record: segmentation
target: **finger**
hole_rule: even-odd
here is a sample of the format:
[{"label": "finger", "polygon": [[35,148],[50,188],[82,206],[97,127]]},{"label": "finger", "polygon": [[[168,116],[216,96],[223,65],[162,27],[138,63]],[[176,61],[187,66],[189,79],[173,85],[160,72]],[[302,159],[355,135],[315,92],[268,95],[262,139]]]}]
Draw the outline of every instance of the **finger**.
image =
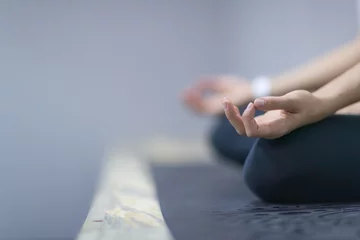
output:
[{"label": "finger", "polygon": [[197,90],[202,91],[210,90],[211,91],[220,91],[221,85],[220,81],[219,81],[218,77],[207,77],[209,78],[204,78],[200,79],[196,85],[195,86]]},{"label": "finger", "polygon": [[215,114],[222,114],[224,110],[223,109],[222,99],[224,99],[220,96],[213,96],[202,100],[202,107],[207,113],[212,115]]},{"label": "finger", "polygon": [[292,100],[294,99],[289,98],[285,95],[286,96],[274,97],[264,97],[256,99],[254,102],[255,107],[261,110],[265,111],[282,109],[290,112],[296,109],[296,102]]},{"label": "finger", "polygon": [[200,95],[196,90],[192,89],[189,89],[184,92],[182,97],[185,104],[192,109],[198,111],[202,111],[203,108],[202,99]]},{"label": "finger", "polygon": [[212,115],[215,114],[220,114],[223,112],[223,108],[222,101],[223,97],[219,96],[219,94],[206,98],[204,98],[198,90],[194,89],[189,89],[184,92],[182,96],[183,103],[192,110],[198,113],[204,114],[208,114]]},{"label": "finger", "polygon": [[230,76],[222,75],[224,76],[203,77],[205,78],[200,79],[196,85],[196,88],[201,91],[208,90],[212,91],[219,92],[226,90],[229,88],[229,84],[233,82],[237,82],[237,78]]},{"label": "finger", "polygon": [[255,114],[255,108],[254,104],[250,102],[249,104],[243,113],[242,118],[245,129],[246,135],[249,137],[256,137],[258,134],[258,127],[257,123],[254,118]]},{"label": "finger", "polygon": [[235,129],[238,134],[242,135],[246,135],[246,134],[243,122],[238,108],[234,105],[227,99],[224,99],[223,103],[224,107],[225,114],[227,118],[231,124]]},{"label": "finger", "polygon": [[254,135],[254,137],[266,138],[274,138],[279,136],[282,135],[282,132],[280,132],[282,128],[282,120],[280,119],[274,118],[276,119],[270,119],[263,117],[264,118],[259,117],[258,119],[256,116],[255,120],[257,124],[258,127],[256,132]]},{"label": "finger", "polygon": [[192,89],[188,89],[184,91],[181,96],[183,100],[186,103],[190,103],[188,104],[192,103],[198,99],[197,94],[198,96],[197,92]]},{"label": "finger", "polygon": [[262,115],[254,118],[258,127],[256,132],[253,137],[258,137],[271,139],[280,137],[288,133],[291,128],[289,126],[293,120],[291,117],[283,117],[278,111],[277,114],[272,116],[270,116]]}]

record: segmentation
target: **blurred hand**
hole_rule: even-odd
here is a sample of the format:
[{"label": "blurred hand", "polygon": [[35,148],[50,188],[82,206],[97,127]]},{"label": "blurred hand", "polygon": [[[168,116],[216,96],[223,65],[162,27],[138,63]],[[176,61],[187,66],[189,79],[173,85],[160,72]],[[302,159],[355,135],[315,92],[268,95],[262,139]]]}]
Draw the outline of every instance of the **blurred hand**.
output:
[{"label": "blurred hand", "polygon": [[[280,137],[300,127],[320,120],[325,117],[325,114],[321,112],[323,101],[307,91],[302,90],[298,90],[279,97],[265,97],[257,99],[252,104],[251,102],[241,116],[238,108],[229,100],[225,99],[223,102],[226,116],[238,134],[252,137],[272,139]],[[258,116],[254,118],[255,108],[261,110],[266,111],[265,115]]]},{"label": "blurred hand", "polygon": [[245,79],[239,78],[232,76],[220,76],[204,79],[202,79],[190,88],[184,91],[182,95],[182,99],[184,103],[188,108],[197,113],[209,115],[213,115],[222,113],[223,109],[222,102],[225,97],[229,98],[234,104],[240,106],[245,104],[252,100],[251,83]]}]

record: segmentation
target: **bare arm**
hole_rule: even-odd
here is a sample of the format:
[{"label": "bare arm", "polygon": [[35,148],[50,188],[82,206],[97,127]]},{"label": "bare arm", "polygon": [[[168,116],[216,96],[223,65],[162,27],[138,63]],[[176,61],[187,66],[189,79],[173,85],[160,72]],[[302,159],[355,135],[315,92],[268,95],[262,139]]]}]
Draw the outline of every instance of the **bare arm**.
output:
[{"label": "bare arm", "polygon": [[360,115],[360,102],[356,102],[356,103],[350,105],[337,111],[336,114],[341,115]]},{"label": "bare arm", "polygon": [[[335,113],[340,109],[360,101],[360,61],[350,68],[330,81],[318,78],[317,80],[323,80],[324,86],[311,93],[311,92],[304,90],[291,91],[281,96],[271,96],[255,99],[254,103],[250,102],[247,108],[241,115],[238,108],[229,100],[225,99],[223,103],[226,116],[238,133],[250,137],[270,138],[271,139],[280,137],[298,128],[321,120]],[[255,109],[259,109],[266,112],[265,114],[255,117]],[[325,67],[322,72],[322,77],[326,75]],[[350,53],[354,59],[358,57]],[[360,54],[357,49],[356,54]]]},{"label": "bare arm", "polygon": [[[224,110],[227,118],[239,134],[249,136],[247,137],[268,138],[272,139],[280,137],[300,127],[317,122],[335,113],[340,109],[360,101],[360,63],[357,63],[356,65],[321,88],[312,93],[305,90],[300,90],[292,91],[282,96],[269,96],[256,99],[254,103],[250,103],[241,116],[238,108],[232,102],[227,99],[224,100]],[[266,112],[265,114],[255,117],[255,109],[259,109]]]},{"label": "bare arm", "polygon": [[271,95],[276,96],[282,95],[295,90],[301,89],[310,91],[314,91],[326,84],[352,67],[360,61],[360,39],[359,37],[354,40],[334,50],[328,54],[298,68],[287,72],[277,77],[273,78]]},{"label": "bare arm", "polygon": [[321,115],[326,116],[331,115],[340,109],[360,101],[360,63],[355,65],[355,66],[321,88],[315,92],[314,91],[314,96],[318,97],[324,103],[321,108]]},{"label": "bare arm", "polygon": [[[281,75],[273,78],[271,83],[270,90],[266,88],[266,95],[277,96],[281,96],[295,90],[306,90],[312,92],[318,89],[342,74],[360,62],[360,37],[359,37],[343,45],[324,56],[316,59],[298,68],[288,71]],[[186,106],[197,113],[213,115],[217,114],[221,114],[223,110],[221,102],[226,97],[232,100],[235,105],[239,106],[243,106],[256,98],[254,95],[263,95],[254,93],[254,88],[249,81],[240,78],[225,76],[218,76],[220,77],[211,78],[200,81],[182,94],[182,99]],[[207,91],[214,93],[209,96],[202,93]]]}]

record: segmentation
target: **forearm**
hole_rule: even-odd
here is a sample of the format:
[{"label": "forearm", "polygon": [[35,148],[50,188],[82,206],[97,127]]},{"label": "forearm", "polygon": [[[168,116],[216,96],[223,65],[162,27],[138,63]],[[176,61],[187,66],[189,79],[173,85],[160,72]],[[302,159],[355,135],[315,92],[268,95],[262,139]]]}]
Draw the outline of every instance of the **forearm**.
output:
[{"label": "forearm", "polygon": [[272,84],[271,95],[276,96],[285,94],[291,91],[301,89],[310,91],[314,91],[332,80],[360,62],[360,38],[356,38],[355,40],[342,46],[328,54],[298,68],[283,74],[277,77],[273,78]]},{"label": "forearm", "polygon": [[341,109],[336,112],[336,114],[341,115],[360,115],[360,102],[355,102],[357,103],[352,104]]},{"label": "forearm", "polygon": [[338,77],[321,88],[314,92],[314,95],[320,99],[324,104],[321,106],[319,106],[321,114],[325,117],[334,113],[340,109],[360,101],[360,62],[353,67]]}]

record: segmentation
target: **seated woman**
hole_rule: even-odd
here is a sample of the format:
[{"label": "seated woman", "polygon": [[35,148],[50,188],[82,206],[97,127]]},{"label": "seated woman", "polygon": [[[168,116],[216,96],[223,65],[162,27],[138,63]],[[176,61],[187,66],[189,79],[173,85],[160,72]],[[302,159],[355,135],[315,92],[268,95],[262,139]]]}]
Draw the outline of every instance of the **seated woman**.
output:
[{"label": "seated woman", "polygon": [[[205,113],[216,114],[224,111],[229,124],[223,119],[221,125],[213,132],[212,139],[215,148],[227,158],[240,163],[245,162],[244,169],[245,180],[250,189],[263,200],[273,202],[303,202],[360,201],[360,152],[358,146],[357,139],[360,134],[360,116],[345,116],[341,114],[359,113],[360,89],[360,40],[356,39],[325,56],[314,61],[304,66],[275,78],[271,82],[265,79],[257,80],[253,86],[243,80],[236,81],[231,78],[221,78],[217,81],[202,82],[184,94],[184,101],[192,109]],[[206,89],[215,90],[216,94],[209,98],[202,98],[202,92]],[[242,106],[249,102],[247,108],[240,112],[235,105]],[[256,116],[256,111],[261,111],[266,113]],[[231,133],[229,126],[236,129]]]}]

